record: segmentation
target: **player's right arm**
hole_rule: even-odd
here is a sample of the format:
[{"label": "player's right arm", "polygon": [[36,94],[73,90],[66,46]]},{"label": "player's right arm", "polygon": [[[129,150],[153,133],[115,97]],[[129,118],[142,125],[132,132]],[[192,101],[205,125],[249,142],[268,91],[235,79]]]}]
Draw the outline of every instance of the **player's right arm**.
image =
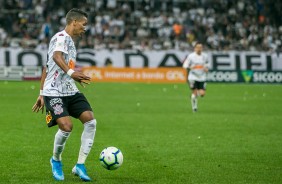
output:
[{"label": "player's right arm", "polygon": [[41,109],[43,114],[44,108],[44,102],[42,94],[43,90],[42,92],[44,84],[44,83],[46,76],[46,67],[43,67],[41,79],[40,89],[40,93],[35,103],[32,108],[32,111],[35,112],[39,112]]},{"label": "player's right arm", "polygon": [[188,70],[190,70],[190,55],[188,55],[185,59],[183,63],[183,66],[182,67]]},{"label": "player's right arm", "polygon": [[80,72],[74,71],[67,65],[63,55],[63,52],[59,51],[55,51],[53,55],[53,59],[58,66],[66,73],[72,78],[76,81],[79,82],[84,88],[84,84],[89,84],[90,79],[91,78],[87,76]]},{"label": "player's right arm", "polygon": [[209,63],[208,58],[205,54],[204,60],[205,62],[204,66],[204,70],[207,74],[209,70],[208,67]]}]

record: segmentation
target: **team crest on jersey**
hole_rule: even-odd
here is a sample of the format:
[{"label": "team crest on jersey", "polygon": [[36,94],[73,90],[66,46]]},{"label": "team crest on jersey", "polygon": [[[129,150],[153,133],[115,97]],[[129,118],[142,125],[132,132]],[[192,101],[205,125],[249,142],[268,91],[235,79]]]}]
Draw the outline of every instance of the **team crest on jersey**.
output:
[{"label": "team crest on jersey", "polygon": [[56,115],[60,115],[63,111],[62,105],[60,104],[55,104],[57,105],[53,106],[55,116]]}]

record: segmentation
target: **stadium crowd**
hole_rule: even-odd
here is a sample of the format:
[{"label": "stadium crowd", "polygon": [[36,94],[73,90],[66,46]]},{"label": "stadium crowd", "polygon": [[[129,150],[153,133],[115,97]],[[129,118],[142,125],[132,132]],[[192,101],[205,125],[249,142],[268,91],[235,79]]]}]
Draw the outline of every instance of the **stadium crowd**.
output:
[{"label": "stadium crowd", "polygon": [[66,21],[64,16],[69,9],[77,7],[89,12],[89,24],[86,34],[79,43],[78,48],[111,49],[137,49],[141,50],[190,49],[195,41],[201,41],[208,50],[218,50],[222,51],[229,50],[274,51],[282,52],[282,1],[270,0],[82,0],[78,1],[74,0],[0,0],[1,5],[0,10],[0,47],[12,47],[35,48],[46,49],[50,38],[56,32],[63,29]]}]

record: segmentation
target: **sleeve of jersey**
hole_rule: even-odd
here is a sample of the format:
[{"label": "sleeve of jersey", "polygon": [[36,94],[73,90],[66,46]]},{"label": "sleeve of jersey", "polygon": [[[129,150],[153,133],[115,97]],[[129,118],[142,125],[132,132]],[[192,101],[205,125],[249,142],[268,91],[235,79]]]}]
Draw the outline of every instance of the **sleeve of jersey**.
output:
[{"label": "sleeve of jersey", "polygon": [[204,66],[207,67],[209,66],[209,63],[207,55],[205,55],[205,62]]},{"label": "sleeve of jersey", "polygon": [[60,51],[66,54],[68,54],[68,50],[66,49],[68,49],[66,40],[66,36],[64,36],[58,35],[57,38],[57,40],[54,51]]},{"label": "sleeve of jersey", "polygon": [[185,69],[189,68],[190,59],[189,55],[187,58],[186,56],[186,60],[185,58],[183,65],[183,68],[187,68]]}]

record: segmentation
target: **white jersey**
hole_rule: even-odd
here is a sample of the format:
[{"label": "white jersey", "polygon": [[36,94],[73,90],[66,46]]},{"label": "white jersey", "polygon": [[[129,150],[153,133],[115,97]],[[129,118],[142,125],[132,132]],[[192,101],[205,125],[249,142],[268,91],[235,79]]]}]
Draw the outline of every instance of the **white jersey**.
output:
[{"label": "white jersey", "polygon": [[195,52],[194,52],[190,54],[186,58],[183,64],[183,68],[189,69],[188,80],[191,81],[197,81],[201,82],[206,81],[206,73],[203,69],[208,67],[208,59],[206,54],[202,53],[199,55]]},{"label": "white jersey", "polygon": [[72,69],[74,69],[76,58],[76,50],[75,45],[71,37],[65,31],[61,31],[54,35],[51,40],[49,45],[48,56],[47,55],[48,60],[46,65],[46,71],[47,75],[44,83],[43,92],[43,96],[69,96],[73,95],[79,91],[77,87],[76,86],[75,81],[69,76],[57,65],[53,59],[53,55],[55,51],[60,51],[62,52],[67,65]]}]

